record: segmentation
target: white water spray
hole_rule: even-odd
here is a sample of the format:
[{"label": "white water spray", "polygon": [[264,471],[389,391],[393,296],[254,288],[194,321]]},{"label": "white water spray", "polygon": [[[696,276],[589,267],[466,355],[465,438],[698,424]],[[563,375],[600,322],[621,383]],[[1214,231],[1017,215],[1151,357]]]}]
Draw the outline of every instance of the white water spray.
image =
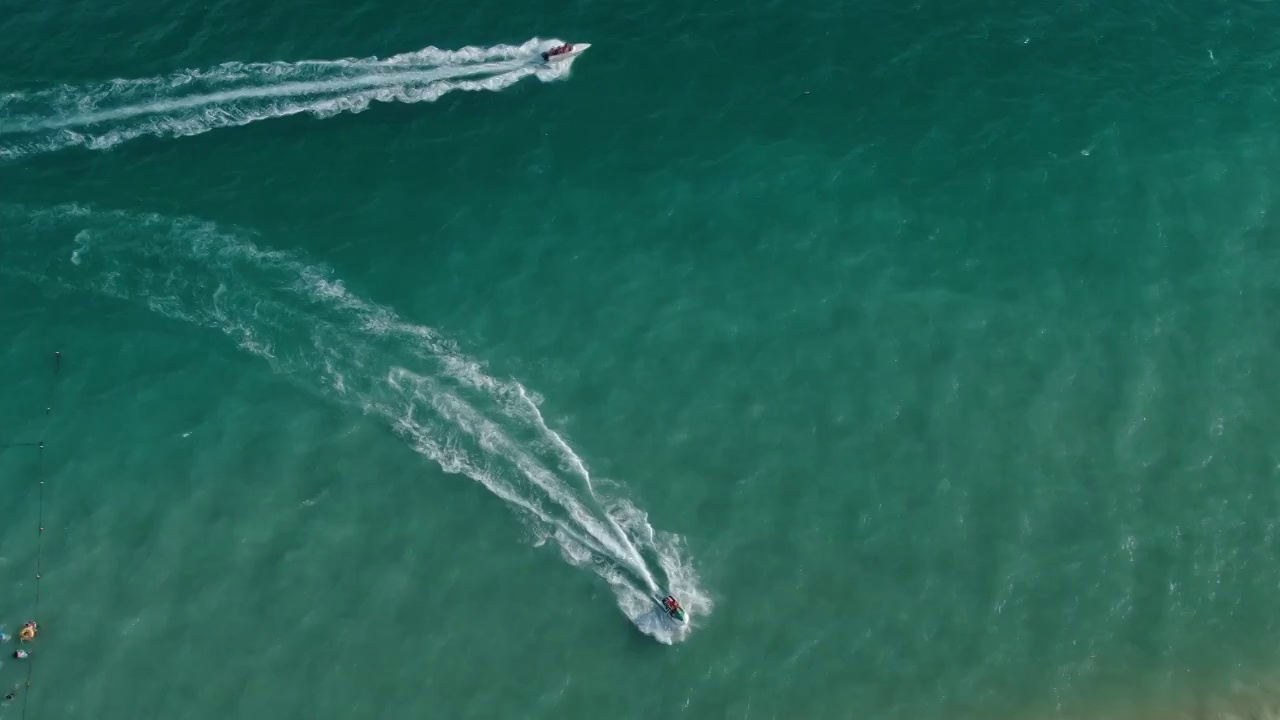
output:
[{"label": "white water spray", "polygon": [[325,268],[307,264],[285,253],[260,249],[242,232],[228,232],[201,220],[112,212],[94,212],[75,205],[38,212],[0,208],[0,250],[6,258],[0,274],[23,277],[49,289],[104,294],[183,322],[217,330],[304,387],[375,416],[444,470],[474,479],[524,517],[541,539],[556,543],[566,561],[594,572],[611,585],[620,608],[643,630],[668,643],[684,636],[654,612],[652,594],[662,586],[677,594],[695,619],[711,609],[677,537],[655,532],[644,513],[620,497],[607,497],[593,488],[586,464],[562,435],[549,427],[532,395],[519,382],[494,378],[433,328],[404,321],[394,311],[353,294]]},{"label": "white water spray", "polygon": [[530,76],[546,82],[568,75],[574,60],[544,64],[538,54],[559,41],[534,39],[522,44],[448,51],[431,48],[381,59],[376,58],[264,63],[228,63],[205,70],[183,70],[164,77],[118,80],[81,86],[65,85],[43,91],[0,93],[0,159],[11,159],[78,146],[101,150],[144,135],[168,137],[193,135],[221,128],[244,125],[265,119],[307,113],[323,118],[343,112],[362,112],[375,101],[412,103],[435,100],[452,91],[500,91]]}]

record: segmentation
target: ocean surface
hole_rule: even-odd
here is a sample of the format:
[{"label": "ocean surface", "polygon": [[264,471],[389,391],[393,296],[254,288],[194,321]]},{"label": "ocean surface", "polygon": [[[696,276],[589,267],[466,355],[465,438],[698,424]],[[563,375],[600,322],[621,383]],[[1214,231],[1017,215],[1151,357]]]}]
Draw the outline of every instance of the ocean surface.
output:
[{"label": "ocean surface", "polygon": [[[995,720],[1280,717],[1280,224],[1280,12],[1273,3],[760,1],[554,0],[545,3],[228,0],[164,3],[0,0],[0,624],[9,634],[34,617],[41,629],[26,661],[1,644],[0,687],[18,687],[0,718],[127,720],[410,718]],[[653,593],[684,601],[691,623],[680,629],[655,612]],[[580,57],[544,66],[537,54],[563,41],[592,43]]]}]

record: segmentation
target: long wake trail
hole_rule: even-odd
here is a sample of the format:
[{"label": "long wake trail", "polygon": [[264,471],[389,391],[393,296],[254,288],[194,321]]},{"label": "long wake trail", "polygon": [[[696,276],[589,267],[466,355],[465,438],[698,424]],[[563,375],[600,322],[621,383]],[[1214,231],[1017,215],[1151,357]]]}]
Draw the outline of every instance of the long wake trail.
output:
[{"label": "long wake trail", "polygon": [[393,310],[353,294],[329,269],[255,244],[250,233],[228,230],[197,219],[96,210],[74,205],[35,210],[0,205],[0,275],[33,282],[51,292],[91,293],[108,296],[178,321],[217,330],[284,376],[307,389],[380,419],[409,445],[447,471],[475,479],[523,518],[539,543],[553,543],[570,564],[592,570],[609,584],[622,611],[642,630],[667,643],[686,637],[654,611],[653,593],[667,589],[677,594],[695,618],[711,610],[678,536],[656,532],[644,514],[620,493],[605,492],[568,441],[548,425],[539,408],[542,400],[515,380],[494,378],[435,329],[403,320]]},{"label": "long wake trail", "polygon": [[123,79],[84,85],[65,85],[43,90],[0,93],[0,159],[10,160],[77,146],[103,150],[141,136],[179,137],[307,112],[318,117],[365,110],[374,102],[432,102],[452,91],[500,91],[530,76],[548,82],[569,74],[573,60],[548,65],[540,61],[539,53],[559,42],[534,38],[520,45],[469,47],[451,51],[431,48],[384,58],[355,58],[262,63],[227,63],[208,69],[188,69],[157,78]]}]

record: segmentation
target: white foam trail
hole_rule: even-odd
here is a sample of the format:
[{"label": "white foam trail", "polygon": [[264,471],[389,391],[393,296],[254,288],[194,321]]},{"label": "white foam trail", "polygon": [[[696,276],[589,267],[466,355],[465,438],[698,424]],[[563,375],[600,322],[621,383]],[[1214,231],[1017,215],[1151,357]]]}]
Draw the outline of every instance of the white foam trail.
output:
[{"label": "white foam trail", "polygon": [[537,425],[544,435],[550,438],[554,445],[561,451],[569,465],[573,469],[582,477],[587,484],[588,488],[594,490],[591,485],[590,475],[582,459],[576,455],[559,434],[548,427],[537,406],[522,386],[517,386],[518,396],[525,402]]},{"label": "white foam trail", "polygon": [[[526,498],[513,493],[487,473],[473,468],[458,466],[460,471],[478,479],[497,494],[552,527],[557,537],[591,553],[597,558],[606,558],[624,567],[652,588],[656,583],[642,556],[626,542],[620,545],[602,531],[600,520],[588,508],[571,488],[544,467],[525,450],[514,443],[497,424],[482,415],[473,407],[453,394],[439,389],[427,378],[416,375],[402,368],[394,368],[389,381],[398,388],[411,388],[410,393],[416,401],[429,404],[441,414],[478,439],[481,446],[489,456],[503,458],[513,463],[527,479],[540,489],[555,503],[569,512],[569,520],[557,518]],[[438,452],[415,431],[410,433],[419,443],[419,449],[428,448],[432,457]],[[624,586],[628,584],[623,576],[610,574],[605,576],[612,584]],[[410,427],[402,424],[399,429],[406,430]],[[582,557],[570,551],[569,556]]]},{"label": "white foam trail", "polygon": [[[562,454],[568,465],[579,473],[590,492],[594,493],[590,475],[583,461],[571,448],[557,432],[549,428],[537,407],[525,392],[523,387],[519,387],[519,395],[528,405],[537,426]],[[605,511],[604,517],[631,557],[642,566],[645,562],[639,550],[632,541],[629,535],[619,524],[609,512]],[[650,593],[659,593],[661,588],[651,575],[645,575]]]},{"label": "white foam trail", "polygon": [[66,117],[30,120],[29,124],[15,123],[14,131],[18,132],[90,125],[112,120],[128,119],[143,115],[155,115],[204,106],[218,105],[240,100],[285,97],[302,97],[369,88],[379,88],[401,85],[424,84],[441,80],[472,75],[491,76],[522,70],[521,77],[533,73],[534,68],[522,68],[522,61],[386,74],[378,74],[324,81],[296,82],[257,87],[250,87],[161,101],[145,105],[130,106]]},{"label": "white foam trail", "polygon": [[260,249],[246,237],[198,220],[90,210],[68,205],[36,213],[0,206],[0,275],[22,276],[52,290],[91,291],[135,303],[172,319],[216,329],[290,379],[379,418],[442,469],[474,479],[522,515],[541,540],[554,542],[567,562],[590,569],[611,585],[620,608],[642,629],[667,643],[686,636],[654,612],[652,594],[660,585],[654,571],[661,571],[664,586],[678,595],[695,620],[711,611],[677,537],[656,533],[643,513],[623,499],[593,492],[587,467],[565,438],[549,427],[529,392],[517,382],[495,379],[432,328],[403,321],[390,309],[353,294],[325,268],[301,262],[288,254]]},{"label": "white foam trail", "polygon": [[118,80],[82,86],[62,86],[37,92],[0,94],[0,158],[9,159],[80,145],[101,150],[140,136],[183,136],[306,112],[323,118],[342,112],[361,112],[374,101],[411,103],[436,100],[450,91],[500,91],[531,75],[546,82],[566,76],[574,60],[547,65],[537,55],[559,41],[534,39],[517,46],[508,45],[447,51],[431,48],[381,59],[374,58],[265,63],[228,63],[206,70],[182,70],[166,77]]},{"label": "white foam trail", "polygon": [[[413,440],[415,449],[421,453],[438,462],[446,472],[467,475],[478,481],[499,497],[524,511],[592,552],[606,556],[610,551],[590,536],[584,534],[543,510],[536,502],[514,492],[508,483],[479,468],[460,462],[460,455],[441,446],[426,432],[424,427],[413,420],[413,405],[409,405],[404,416],[394,422],[394,430]],[[395,416],[395,408],[391,406],[368,405],[365,409],[390,418]],[[393,370],[393,374],[412,375],[398,368]],[[389,380],[398,387],[403,377]],[[414,391],[415,399],[422,400],[422,395]],[[440,401],[437,397],[430,400],[433,404]],[[426,378],[415,378],[420,381]]]}]

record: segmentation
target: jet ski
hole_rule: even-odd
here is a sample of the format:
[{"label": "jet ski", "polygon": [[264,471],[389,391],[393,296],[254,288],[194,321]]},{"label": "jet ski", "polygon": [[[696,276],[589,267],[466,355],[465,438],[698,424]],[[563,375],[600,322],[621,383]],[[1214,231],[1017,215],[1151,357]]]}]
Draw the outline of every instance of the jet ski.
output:
[{"label": "jet ski", "polygon": [[573,43],[566,43],[541,53],[541,57],[543,61],[549,64],[566,60],[576,57],[592,46],[587,43],[571,44]]},{"label": "jet ski", "polygon": [[666,616],[676,624],[682,626],[687,623],[687,615],[685,611],[678,601],[672,596],[659,597],[655,595],[654,598],[662,609]]}]

